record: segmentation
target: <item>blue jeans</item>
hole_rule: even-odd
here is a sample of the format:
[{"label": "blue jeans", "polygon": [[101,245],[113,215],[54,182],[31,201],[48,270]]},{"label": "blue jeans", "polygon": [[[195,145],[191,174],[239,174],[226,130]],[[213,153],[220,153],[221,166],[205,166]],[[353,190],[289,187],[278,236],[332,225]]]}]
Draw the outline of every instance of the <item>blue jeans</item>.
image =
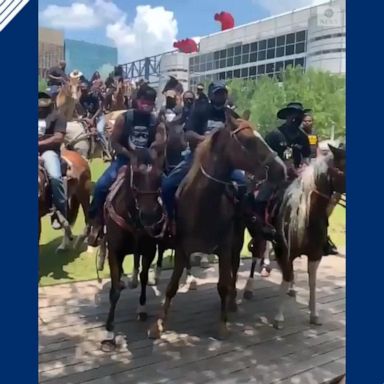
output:
[{"label": "blue jeans", "polygon": [[66,194],[65,191],[63,181],[61,173],[61,166],[60,157],[58,153],[51,150],[46,150],[41,156],[44,161],[44,166],[48,174],[50,181],[52,192],[53,204],[60,212],[66,218],[67,208]]},{"label": "blue jeans", "polygon": [[[192,165],[193,161],[193,153],[189,152],[186,156],[184,160],[175,168],[171,172],[168,176],[163,175],[162,186],[162,197],[167,214],[170,219],[174,219],[175,201],[175,195],[178,187],[184,178],[188,173]],[[244,172],[240,170],[234,170],[231,176],[231,180],[235,182],[240,185],[238,196],[240,199],[245,193],[247,189],[243,186],[246,182],[246,180]]]},{"label": "blue jeans", "polygon": [[97,130],[98,137],[102,145],[103,149],[103,150],[107,150],[108,146],[107,141],[105,135],[105,127],[106,123],[105,121],[105,117],[103,114],[98,117],[96,126]]},{"label": "blue jeans", "polygon": [[112,161],[110,165],[99,179],[95,185],[93,195],[93,199],[91,203],[89,214],[90,219],[94,219],[97,217],[101,217],[102,210],[107,196],[110,188],[117,178],[118,173],[121,167],[128,164],[129,160],[123,157],[118,157]]}]

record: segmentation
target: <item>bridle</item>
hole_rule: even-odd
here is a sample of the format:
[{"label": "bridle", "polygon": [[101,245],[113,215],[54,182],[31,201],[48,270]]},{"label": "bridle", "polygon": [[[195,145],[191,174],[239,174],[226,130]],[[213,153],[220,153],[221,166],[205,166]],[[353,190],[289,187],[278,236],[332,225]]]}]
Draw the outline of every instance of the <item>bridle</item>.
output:
[{"label": "bridle", "polygon": [[335,187],[334,186],[334,177],[341,178],[341,177],[345,177],[345,172],[340,170],[336,167],[333,166],[328,168],[328,180],[330,187],[330,193],[329,195],[325,193],[321,192],[316,188],[312,192],[328,201],[330,201],[334,192],[339,193]]},{"label": "bridle", "polygon": [[[235,129],[230,131],[230,135],[233,140],[237,143],[242,151],[249,157],[249,151],[241,142],[238,137],[238,133],[245,130],[251,130],[253,133],[253,129],[249,126],[241,126]],[[207,173],[201,163],[200,165],[200,169],[203,175],[212,181],[220,184],[225,185],[233,186],[233,182],[224,181],[214,177]],[[278,157],[278,153],[271,151],[268,155],[260,164],[260,168],[268,168],[268,165]],[[243,187],[248,185],[247,184],[235,184],[239,187]]]}]

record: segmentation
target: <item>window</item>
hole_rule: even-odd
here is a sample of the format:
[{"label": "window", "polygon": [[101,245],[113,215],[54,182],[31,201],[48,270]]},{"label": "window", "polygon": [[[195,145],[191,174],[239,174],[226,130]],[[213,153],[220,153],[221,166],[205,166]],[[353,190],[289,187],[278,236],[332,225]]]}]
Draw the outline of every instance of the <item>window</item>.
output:
[{"label": "window", "polygon": [[277,47],[276,50],[276,57],[280,57],[284,56],[285,52],[285,47]]},{"label": "window", "polygon": [[197,67],[200,63],[200,58],[201,57],[197,56],[195,58],[195,64]]},{"label": "window", "polygon": [[267,41],[265,40],[263,40],[259,42],[258,47],[259,50],[264,50],[266,49]]},{"label": "window", "polygon": [[207,61],[207,55],[203,54],[205,55],[201,55],[200,58],[200,63],[206,63]]},{"label": "window", "polygon": [[218,69],[219,67],[219,60],[215,60],[214,63],[214,69]]},{"label": "window", "polygon": [[285,68],[287,68],[289,66],[293,66],[294,65],[294,61],[292,60],[286,60],[285,63]]},{"label": "window", "polygon": [[304,42],[305,40],[305,35],[306,35],[305,31],[299,31],[301,32],[297,32],[296,35],[296,42]]},{"label": "window", "polygon": [[248,44],[244,44],[242,47],[242,51],[243,55],[245,53],[249,53],[250,49],[250,45]]},{"label": "window", "polygon": [[296,49],[295,47],[295,52],[296,54],[301,53],[303,53],[305,50],[305,43],[303,42],[301,43],[296,43],[295,45]]},{"label": "window", "polygon": [[266,65],[266,73],[274,73],[275,67],[275,63],[270,63]]},{"label": "window", "polygon": [[280,46],[284,46],[285,44],[285,35],[277,37],[277,44],[278,48]]},{"label": "window", "polygon": [[215,51],[217,52],[214,52],[214,60],[218,60],[220,55],[219,51]]},{"label": "window", "polygon": [[233,66],[234,59],[232,58],[234,57],[228,57],[227,60],[227,66]]},{"label": "window", "polygon": [[265,60],[266,56],[266,52],[264,49],[263,51],[260,51],[259,50],[257,59],[258,61]]},{"label": "window", "polygon": [[264,65],[259,65],[257,68],[257,74],[264,74],[265,72],[265,65],[263,64]]},{"label": "window", "polygon": [[219,63],[219,67],[221,68],[225,68],[226,66],[226,60],[225,59],[221,59]]},{"label": "window", "polygon": [[240,55],[241,53],[241,45],[237,46],[234,48],[234,55]]},{"label": "window", "polygon": [[222,59],[226,58],[226,50],[224,49],[225,50],[221,50],[219,54],[220,55],[220,59]]},{"label": "window", "polygon": [[234,48],[232,47],[230,48],[228,48],[227,53],[227,57],[230,57],[234,55]]},{"label": "window", "polygon": [[213,63],[212,62],[208,62],[207,65],[207,71],[209,71],[213,69]]},{"label": "window", "polygon": [[227,71],[226,74],[226,78],[228,79],[232,79],[233,75],[233,71]]},{"label": "window", "polygon": [[250,54],[250,62],[252,63],[257,61],[257,54],[258,53],[254,52]]},{"label": "window", "polygon": [[278,62],[276,62],[275,67],[275,71],[279,73],[283,68],[284,70],[284,62],[282,61]]},{"label": "window", "polygon": [[255,76],[256,74],[256,66],[252,66],[254,67],[250,67],[249,70],[249,76]]},{"label": "window", "polygon": [[304,68],[304,58],[297,58],[296,60],[295,58],[294,65],[296,66],[300,66]]},{"label": "window", "polygon": [[286,37],[286,44],[293,44],[295,41],[295,34],[293,33],[289,34]]},{"label": "window", "polygon": [[293,55],[294,53],[294,46],[293,44],[291,45],[287,45],[286,48],[286,53],[284,53],[288,56],[289,55]]},{"label": "window", "polygon": [[274,38],[270,38],[272,39],[268,39],[267,43],[267,47],[270,48],[274,48],[276,44],[276,39]]},{"label": "window", "polygon": [[259,43],[255,42],[251,44],[250,47],[251,52],[257,52],[258,44]]},{"label": "window", "polygon": [[203,64],[200,64],[199,68],[199,72],[205,72],[206,70],[207,65],[205,63],[201,63]]},{"label": "window", "polygon": [[195,62],[195,58],[193,56],[190,60],[190,66],[193,66]]},{"label": "window", "polygon": [[271,48],[267,50],[267,59],[271,59],[275,57],[275,48]]},{"label": "window", "polygon": [[249,62],[249,53],[245,53],[247,54],[243,54],[242,57],[242,63],[245,64]]},{"label": "window", "polygon": [[234,65],[240,65],[241,63],[241,56],[235,56],[234,61]]},{"label": "window", "polygon": [[238,69],[239,70],[235,70],[234,73],[234,78],[240,78],[240,70]]},{"label": "window", "polygon": [[248,70],[250,69],[246,68],[242,68],[241,71],[241,77],[243,78],[247,78],[248,76]]}]

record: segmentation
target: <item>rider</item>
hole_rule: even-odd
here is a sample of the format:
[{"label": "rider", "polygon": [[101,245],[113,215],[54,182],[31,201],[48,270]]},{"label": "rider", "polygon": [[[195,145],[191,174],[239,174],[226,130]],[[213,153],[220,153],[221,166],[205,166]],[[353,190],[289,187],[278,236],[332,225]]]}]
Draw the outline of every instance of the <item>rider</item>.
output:
[{"label": "rider", "polygon": [[97,182],[95,186],[93,197],[89,213],[89,217],[93,226],[89,240],[90,246],[95,245],[102,222],[102,209],[110,188],[116,179],[120,168],[125,165],[129,164],[130,158],[135,149],[147,148],[162,144],[165,139],[165,135],[162,124],[158,124],[156,117],[152,112],[155,104],[156,96],[156,90],[146,84],[138,90],[136,104],[137,108],[129,110],[118,117],[114,125],[111,137],[112,146],[116,152],[116,157]]},{"label": "rider", "polygon": [[[228,92],[225,83],[218,81],[210,84],[209,89],[209,94],[210,102],[206,104],[201,104],[195,107],[186,127],[186,138],[189,143],[191,152],[187,153],[184,160],[167,176],[163,177],[162,190],[162,196],[167,213],[171,231],[173,234],[175,230],[174,215],[175,196],[178,186],[187,174],[192,164],[194,151],[198,144],[203,141],[210,132],[216,128],[224,128],[226,119],[225,113],[226,111],[226,103]],[[245,176],[243,172],[239,170],[235,170],[232,175],[232,181],[240,185],[245,185]]]},{"label": "rider", "polygon": [[182,122],[186,124],[187,124],[192,113],[195,101],[195,96],[193,92],[189,90],[183,94],[183,99],[182,118]]},{"label": "rider", "polygon": [[207,104],[209,103],[209,99],[208,98],[204,92],[204,84],[200,83],[197,86],[197,95],[196,104],[198,105],[203,104]]},{"label": "rider", "polygon": [[164,94],[166,98],[165,106],[160,109],[159,116],[163,116],[166,122],[170,122],[174,120],[176,116],[180,115],[182,113],[182,109],[181,107],[177,105],[177,93],[173,90],[169,90],[164,93]]},{"label": "rider", "polygon": [[67,75],[65,74],[66,62],[62,59],[57,66],[51,67],[48,71],[48,79],[47,84],[49,88],[49,92],[52,97],[54,97],[58,94],[59,90],[59,88],[63,83],[63,82],[67,80]]},{"label": "rider", "polygon": [[56,110],[54,110],[54,104],[50,95],[44,92],[39,92],[38,97],[38,132],[39,136],[38,143],[38,148],[39,156],[43,159],[45,168],[48,174],[52,191],[53,204],[62,215],[61,225],[56,217],[52,217],[52,224],[55,229],[60,229],[62,224],[64,224],[67,216],[67,200],[62,177],[60,157],[60,148],[63,142],[66,131],[66,119]]},{"label": "rider", "polygon": [[100,91],[98,90],[89,90],[88,86],[85,82],[80,84],[81,95],[79,101],[80,104],[86,113],[85,120],[89,126],[94,127],[96,126],[98,136],[104,150],[106,150],[108,147],[107,141],[105,135],[105,118],[103,113],[104,99]]}]

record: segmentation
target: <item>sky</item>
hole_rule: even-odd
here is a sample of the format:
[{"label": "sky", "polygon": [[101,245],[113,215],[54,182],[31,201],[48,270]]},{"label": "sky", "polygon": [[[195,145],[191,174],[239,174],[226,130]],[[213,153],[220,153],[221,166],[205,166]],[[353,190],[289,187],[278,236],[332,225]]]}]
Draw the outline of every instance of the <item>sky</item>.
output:
[{"label": "sky", "polygon": [[146,0],[39,0],[39,25],[63,30],[67,38],[114,46],[118,48],[119,62],[127,62],[173,49],[173,41],[188,38],[195,38],[197,42],[200,37],[220,30],[220,24],[213,19],[215,13],[223,11],[229,12],[235,17],[235,25],[245,24],[259,19],[309,5],[324,2],[324,0]]}]

